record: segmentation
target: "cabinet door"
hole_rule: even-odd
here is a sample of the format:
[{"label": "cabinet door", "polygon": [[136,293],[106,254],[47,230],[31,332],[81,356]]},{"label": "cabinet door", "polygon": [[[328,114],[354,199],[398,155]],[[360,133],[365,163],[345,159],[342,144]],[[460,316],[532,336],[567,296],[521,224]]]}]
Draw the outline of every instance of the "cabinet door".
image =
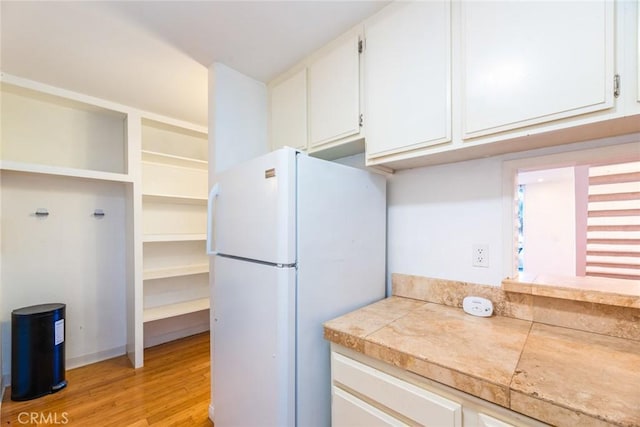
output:
[{"label": "cabinet door", "polygon": [[332,426],[337,427],[345,426],[352,427],[360,426],[364,427],[387,426],[405,426],[407,425],[352,395],[336,387],[333,387],[332,398]]},{"label": "cabinet door", "polygon": [[469,138],[610,108],[613,104],[614,17],[612,0],[586,1],[541,2],[535,1],[511,2],[461,2],[462,47],[463,137]]},{"label": "cabinet door", "polygon": [[346,137],[358,134],[360,130],[360,105],[358,36],[353,36],[340,43],[314,62],[309,68],[309,115],[310,147],[314,147]]},{"label": "cabinet door", "polygon": [[287,146],[299,149],[307,149],[307,85],[306,68],[283,81],[273,86],[271,90],[271,144],[272,150]]},{"label": "cabinet door", "polygon": [[426,2],[398,2],[388,7],[365,24],[366,50],[364,55],[365,91],[365,119],[367,123],[367,157],[372,157],[451,141],[451,69],[450,3],[446,1],[430,1]]}]

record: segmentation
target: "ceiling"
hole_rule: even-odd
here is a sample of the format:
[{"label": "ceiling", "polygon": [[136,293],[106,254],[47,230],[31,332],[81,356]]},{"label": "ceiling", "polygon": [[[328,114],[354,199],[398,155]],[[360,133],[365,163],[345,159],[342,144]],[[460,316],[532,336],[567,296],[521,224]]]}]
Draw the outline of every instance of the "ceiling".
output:
[{"label": "ceiling", "polygon": [[386,5],[389,1],[13,1],[1,0],[0,5],[0,69],[6,73],[101,98],[155,113],[203,125],[207,125],[207,89],[208,67],[215,62],[220,62],[248,76],[266,83],[313,51],[347,30]]}]

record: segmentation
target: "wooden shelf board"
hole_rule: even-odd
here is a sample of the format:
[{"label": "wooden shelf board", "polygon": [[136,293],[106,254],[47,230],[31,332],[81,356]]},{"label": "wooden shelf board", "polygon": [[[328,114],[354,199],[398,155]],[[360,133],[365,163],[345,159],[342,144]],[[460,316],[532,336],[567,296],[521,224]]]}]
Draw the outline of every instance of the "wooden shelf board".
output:
[{"label": "wooden shelf board", "polygon": [[184,241],[195,241],[206,240],[206,234],[147,234],[143,236],[143,242],[161,242]]},{"label": "wooden shelf board", "polygon": [[165,268],[159,269],[147,270],[143,272],[143,280],[149,280],[182,276],[209,273],[209,264],[202,264],[200,265],[194,265],[184,266]]},{"label": "wooden shelf board", "polygon": [[196,312],[208,309],[210,308],[209,298],[202,298],[200,299],[179,303],[164,305],[162,306],[144,309],[144,313],[143,317],[145,323],[154,321]]},{"label": "wooden shelf board", "polygon": [[72,168],[29,163],[18,162],[6,160],[0,161],[0,170],[4,170],[27,173],[51,175],[86,179],[102,181],[125,182],[129,183],[133,181],[132,177],[126,174]]},{"label": "wooden shelf board", "polygon": [[198,197],[177,195],[161,194],[143,194],[143,202],[170,203],[189,204],[204,205],[208,202],[206,197]]},{"label": "wooden shelf board", "polygon": [[204,160],[168,154],[164,153],[145,150],[142,150],[142,154],[143,162],[157,163],[166,164],[172,166],[177,166],[201,169],[208,169],[208,162]]}]

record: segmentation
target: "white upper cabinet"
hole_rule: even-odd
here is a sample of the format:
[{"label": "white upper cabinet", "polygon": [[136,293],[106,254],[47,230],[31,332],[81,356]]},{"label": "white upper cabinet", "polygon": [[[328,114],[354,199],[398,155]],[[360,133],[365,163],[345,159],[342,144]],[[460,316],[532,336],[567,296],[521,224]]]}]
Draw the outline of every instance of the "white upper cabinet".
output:
[{"label": "white upper cabinet", "polygon": [[338,140],[360,134],[360,78],[359,55],[359,35],[352,35],[333,45],[310,64],[308,77],[309,93],[308,105],[309,109],[309,145],[310,149]]},{"label": "white upper cabinet", "polygon": [[466,1],[461,3],[461,40],[463,123],[463,138],[470,138],[611,108],[614,102],[614,5],[611,0],[591,1],[541,2],[536,1],[500,2],[480,2]]},{"label": "white upper cabinet", "polygon": [[303,150],[307,148],[307,84],[306,67],[287,78],[273,85],[270,92],[270,103],[271,121],[270,126],[271,146],[272,150],[287,146]]},{"label": "white upper cabinet", "polygon": [[451,32],[450,3],[446,1],[430,1],[426,2],[399,2],[391,5],[365,23],[366,49],[364,56],[364,81],[367,157],[371,158],[451,141]]}]

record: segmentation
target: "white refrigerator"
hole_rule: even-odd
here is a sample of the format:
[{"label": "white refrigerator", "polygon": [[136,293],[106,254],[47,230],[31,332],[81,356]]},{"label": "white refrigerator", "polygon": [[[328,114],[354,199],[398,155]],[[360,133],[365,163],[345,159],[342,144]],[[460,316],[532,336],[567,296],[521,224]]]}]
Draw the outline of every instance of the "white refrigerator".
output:
[{"label": "white refrigerator", "polygon": [[309,427],[330,425],[331,407],[329,344],[323,339],[323,322],[383,298],[385,291],[386,186],[385,177],[367,171],[311,157],[287,147],[252,160],[219,174],[209,196],[207,250],[213,256],[212,323],[213,419],[216,427],[287,426]]}]

